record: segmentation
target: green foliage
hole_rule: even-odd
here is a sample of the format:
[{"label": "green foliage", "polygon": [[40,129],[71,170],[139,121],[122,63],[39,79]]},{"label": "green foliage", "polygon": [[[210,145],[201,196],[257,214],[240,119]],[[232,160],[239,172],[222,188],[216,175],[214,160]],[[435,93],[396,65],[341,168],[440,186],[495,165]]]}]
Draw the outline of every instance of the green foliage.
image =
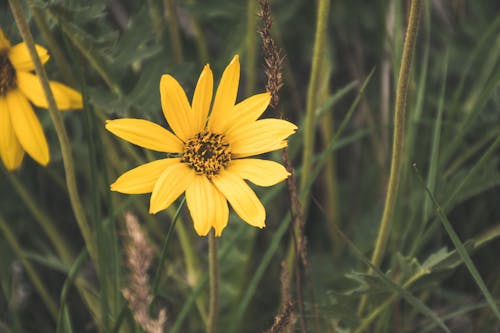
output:
[{"label": "green foliage", "polygon": [[[286,55],[279,109],[267,109],[264,118],[280,114],[299,125],[299,131],[289,140],[289,156],[300,181],[306,99],[314,99],[313,165],[304,184],[311,194],[301,198],[304,208],[307,265],[287,265],[301,271],[299,284],[295,270],[289,272],[289,288],[297,321],[294,331],[301,331],[301,314],[308,332],[496,332],[500,326],[495,314],[500,292],[498,257],[500,229],[500,147],[500,38],[500,19],[493,1],[424,1],[408,93],[404,154],[400,187],[385,256],[379,270],[369,264],[383,208],[391,155],[394,100],[408,9],[403,1],[333,1],[328,14],[324,58],[318,91],[307,97],[316,22],[315,2],[272,0],[273,36]],[[149,196],[111,193],[108,185],[126,170],[161,156],[115,138],[103,128],[106,119],[129,117],[148,119],[168,127],[161,112],[159,85],[161,74],[173,74],[191,99],[202,66],[209,61],[216,79],[234,54],[241,55],[242,71],[238,101],[248,97],[242,93],[253,87],[244,69],[256,72],[254,93],[265,91],[264,61],[257,32],[247,30],[247,20],[261,21],[257,14],[247,12],[248,1],[172,1],[176,10],[173,21],[167,13],[169,1],[36,0],[22,3],[36,42],[50,50],[51,59],[46,66],[49,76],[83,92],[85,110],[65,113],[63,119],[70,138],[78,188],[98,254],[96,262],[90,257],[69,203],[62,158],[54,128],[47,114],[37,109],[50,145],[51,163],[44,169],[26,156],[21,169],[11,174],[0,164],[0,332],[141,332],[121,292],[129,282],[124,260],[126,254],[124,213],[130,211],[137,215],[154,251],[154,264],[148,273],[155,292],[150,314],[167,309],[166,332],[203,332],[208,316],[209,283],[206,239],[195,235],[187,208],[179,200],[168,210],[153,216],[148,214]],[[287,186],[283,184],[270,188],[253,187],[266,208],[266,229],[258,230],[246,225],[233,213],[219,243],[219,315],[216,332],[262,332],[271,327],[282,306],[281,264],[287,261],[295,245]],[[0,26],[13,45],[22,41],[7,2],[0,2]],[[255,52],[256,68],[246,67]],[[367,299],[364,311],[358,311],[361,298]],[[256,36],[256,44],[246,43],[246,36]],[[269,154],[270,159],[281,160],[280,152]],[[422,174],[422,182],[412,167],[414,163]],[[175,218],[169,240],[165,240]]]}]

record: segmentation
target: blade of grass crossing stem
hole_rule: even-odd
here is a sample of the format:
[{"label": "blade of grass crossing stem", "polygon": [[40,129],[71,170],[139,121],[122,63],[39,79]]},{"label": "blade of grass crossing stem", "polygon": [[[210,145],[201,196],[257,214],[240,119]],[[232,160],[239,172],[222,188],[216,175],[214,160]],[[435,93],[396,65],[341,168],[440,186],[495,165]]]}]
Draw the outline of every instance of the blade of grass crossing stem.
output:
[{"label": "blade of grass crossing stem", "polygon": [[357,86],[357,82],[353,81],[348,84],[334,93],[334,94],[326,99],[322,105],[317,108],[315,117],[318,119],[322,117],[326,112],[331,111],[336,104],[352,90]]},{"label": "blade of grass crossing stem", "polygon": [[157,295],[164,264],[165,264],[167,249],[172,231],[174,228],[181,211],[184,205],[186,200],[185,196],[184,196],[176,211],[171,224],[170,224],[162,249],[156,272],[153,280],[152,291],[153,299],[151,304],[153,304],[154,299]]},{"label": "blade of grass crossing stem", "polygon": [[493,297],[489,291],[463,244],[446,216],[443,212],[443,210],[428,187],[425,184],[415,164],[413,166],[418,178],[435,207],[438,217],[450,238],[468,270],[483,294],[490,307],[499,320],[500,318],[500,312]]},{"label": "blade of grass crossing stem", "polygon": [[[363,83],[355,99],[351,105],[348,111],[344,117],[335,134],[327,146],[324,151],[332,151],[332,149],[339,137],[343,132],[347,124],[351,118],[359,103],[364,95],[364,91],[372,76],[374,72],[375,68],[373,68]],[[327,160],[327,154],[325,154],[323,159],[318,160],[305,186],[302,190],[301,197],[306,193],[308,193],[315,179],[319,174],[324,166]]]},{"label": "blade of grass crossing stem", "polygon": [[88,249],[84,248],[74,262],[63,285],[60,297],[60,305],[57,320],[56,333],[61,333],[65,332],[66,322],[68,318],[66,318],[67,305],[67,301],[68,293],[70,288],[74,283],[81,269],[88,258]]}]

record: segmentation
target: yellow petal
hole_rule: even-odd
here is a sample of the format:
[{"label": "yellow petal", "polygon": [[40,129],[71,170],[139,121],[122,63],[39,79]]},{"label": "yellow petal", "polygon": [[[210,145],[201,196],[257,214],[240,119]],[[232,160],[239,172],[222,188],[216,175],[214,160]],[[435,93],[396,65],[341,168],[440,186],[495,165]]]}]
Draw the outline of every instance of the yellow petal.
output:
[{"label": "yellow petal", "polygon": [[128,194],[143,194],[152,192],[155,184],[165,169],[173,164],[180,163],[180,158],[167,158],[165,159],[157,160],[140,166],[130,170],[120,176],[111,186],[110,190]]},{"label": "yellow petal", "polygon": [[[29,100],[35,105],[39,107],[46,108],[49,106],[39,79],[36,75],[22,71],[17,71],[17,75],[18,87]],[[57,106],[59,110],[77,109],[81,109],[83,104],[81,94],[75,90],[61,83],[53,81],[49,82]]]},{"label": "yellow petal", "polygon": [[237,128],[251,123],[257,120],[267,108],[269,104],[271,99],[271,95],[268,91],[260,94],[254,95],[235,105],[232,112],[231,119],[228,124],[228,131],[231,131],[232,128]]},{"label": "yellow petal", "polygon": [[198,235],[202,236],[206,236],[213,225],[217,234],[215,235],[220,236],[228,221],[228,214],[229,214],[227,202],[223,195],[219,191],[204,175],[196,175],[193,181],[186,190],[186,198],[189,211],[194,223],[194,227]]},{"label": "yellow petal", "polygon": [[41,125],[32,107],[22,93],[17,90],[12,90],[7,95],[7,102],[10,116],[15,133],[23,149],[35,160],[40,164],[44,166],[48,164],[50,158],[48,145]]},{"label": "yellow petal", "polygon": [[24,156],[24,151],[21,146],[15,134],[11,121],[8,108],[6,99],[4,97],[0,97],[0,156],[5,166],[9,170],[15,170],[20,166]]},{"label": "yellow petal", "polygon": [[10,42],[5,36],[2,29],[0,27],[0,51],[7,49],[9,49],[11,46]]},{"label": "yellow petal", "polygon": [[227,127],[228,121],[230,119],[236,100],[239,82],[240,72],[240,64],[238,55],[235,55],[231,62],[226,68],[219,83],[214,101],[214,103],[207,127],[214,133],[223,133]]},{"label": "yellow petal", "polygon": [[286,169],[282,165],[277,162],[259,159],[240,159],[232,160],[228,170],[242,178],[248,180],[257,185],[262,186],[272,186],[286,179],[290,175]]},{"label": "yellow petal", "polygon": [[192,104],[192,108],[194,119],[193,125],[196,133],[200,132],[204,129],[208,115],[212,97],[213,91],[213,75],[211,70],[208,64],[204,68],[198,80],[194,94]]},{"label": "yellow petal", "polygon": [[285,139],[296,131],[297,127],[293,124],[287,121],[278,119],[262,119],[238,128],[234,128],[226,133],[226,139],[230,144],[233,157],[238,158],[260,154],[286,147],[286,143]]},{"label": "yellow petal", "polygon": [[253,226],[261,228],[265,227],[265,210],[262,204],[252,189],[247,185],[243,179],[231,171],[226,169],[221,173],[213,178],[212,181],[219,190],[227,199],[235,211],[244,221]]},{"label": "yellow petal", "polygon": [[159,178],[154,187],[150,201],[150,213],[154,214],[169,207],[186,189],[192,182],[195,176],[194,170],[190,169],[185,163],[176,163],[166,168]]},{"label": "yellow petal", "polygon": [[124,118],[125,119],[110,120],[106,121],[105,128],[117,136],[129,142],[140,146],[146,148],[157,151],[174,153],[183,151],[183,144],[176,136],[161,126],[149,121],[140,119]]},{"label": "yellow petal", "polygon": [[186,95],[179,83],[172,76],[167,74],[168,75],[162,75],[160,83],[160,90],[162,109],[165,117],[168,123],[176,135],[184,142],[193,137],[196,133],[196,127],[193,122],[193,111],[192,111]]},{"label": "yellow petal", "polygon": [[[28,50],[27,46],[24,42],[16,45],[9,49],[8,56],[11,63],[16,70],[25,71],[31,71],[35,70],[35,67]],[[39,45],[35,45],[37,53],[43,65],[49,60],[49,54],[47,50],[43,47]]]}]

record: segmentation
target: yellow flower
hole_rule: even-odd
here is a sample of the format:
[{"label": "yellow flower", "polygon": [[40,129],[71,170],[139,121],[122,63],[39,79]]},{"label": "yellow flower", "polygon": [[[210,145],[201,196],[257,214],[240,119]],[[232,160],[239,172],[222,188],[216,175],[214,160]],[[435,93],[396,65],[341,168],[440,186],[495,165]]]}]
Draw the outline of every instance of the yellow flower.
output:
[{"label": "yellow flower", "polygon": [[269,119],[257,120],[266,109],[270,101],[270,93],[263,93],[252,96],[235,105],[240,75],[239,60],[237,54],[224,71],[214,99],[211,114],[208,118],[213,93],[213,77],[209,65],[205,66],[200,76],[190,105],[184,91],[177,81],[170,75],[163,75],[160,84],[161,102],[164,116],[174,133],[154,123],[139,119],[122,119],[107,121],[106,128],[114,134],[134,144],[157,151],[176,154],[177,157],[161,159],[142,165],[123,174],[111,186],[111,190],[129,194],[152,193],[150,201],[150,214],[168,208],[184,191],[196,233],[205,237],[213,226],[218,237],[228,223],[228,201],[239,216],[250,225],[261,228],[265,227],[265,209],[253,190],[246,184],[245,179],[259,186],[271,186],[285,179],[290,175],[283,166],[276,162],[248,157],[283,148],[287,145],[286,139],[298,128],[293,124],[281,119]]},{"label": "yellow flower", "polygon": [[[8,170],[15,170],[20,166],[26,151],[35,161],[44,166],[48,164],[50,158],[49,149],[42,127],[29,101],[39,107],[47,108],[47,102],[38,77],[31,73],[35,68],[30,56],[26,44],[22,43],[12,46],[0,28],[0,158]],[[82,108],[82,98],[78,92],[60,83],[51,81],[50,85],[58,107],[62,110]],[[49,57],[47,50],[36,44],[36,49],[42,63],[48,62]]]}]

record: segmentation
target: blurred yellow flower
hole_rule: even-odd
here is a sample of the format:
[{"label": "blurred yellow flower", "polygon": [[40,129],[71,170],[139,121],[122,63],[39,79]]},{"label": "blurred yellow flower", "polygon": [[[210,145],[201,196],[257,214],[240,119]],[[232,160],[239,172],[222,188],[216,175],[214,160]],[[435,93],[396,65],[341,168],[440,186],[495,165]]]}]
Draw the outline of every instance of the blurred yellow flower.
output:
[{"label": "blurred yellow flower", "polygon": [[129,194],[152,193],[150,201],[150,214],[168,208],[184,191],[196,233],[205,237],[213,226],[218,237],[228,223],[228,201],[239,216],[250,225],[261,228],[265,227],[265,209],[253,190],[246,184],[245,179],[259,186],[271,186],[285,179],[290,175],[280,163],[248,157],[283,148],[288,144],[286,140],[297,128],[293,123],[279,119],[258,119],[270,103],[270,93],[257,94],[235,105],[239,82],[240,70],[239,60],[237,54],[224,71],[215,96],[210,117],[209,113],[213,90],[213,77],[209,65],[205,66],[200,76],[190,105],[184,90],[171,75],[163,75],[160,84],[160,90],[163,113],[173,133],[154,123],[139,119],[121,119],[108,121],[105,128],[123,139],[142,147],[162,152],[176,154],[177,157],[161,159],[142,165],[123,174],[111,186],[111,190]]},{"label": "blurred yellow flower", "polygon": [[[47,108],[47,102],[38,77],[32,73],[35,67],[30,57],[27,46],[23,43],[12,46],[0,28],[0,158],[8,170],[16,170],[21,164],[25,152],[40,164],[44,166],[48,164],[50,158],[49,149],[42,127],[29,101],[39,107]],[[50,85],[59,110],[65,110],[82,108],[82,97],[77,91],[60,83],[51,81]],[[48,62],[49,57],[47,50],[36,44],[36,49],[42,63]]]}]

